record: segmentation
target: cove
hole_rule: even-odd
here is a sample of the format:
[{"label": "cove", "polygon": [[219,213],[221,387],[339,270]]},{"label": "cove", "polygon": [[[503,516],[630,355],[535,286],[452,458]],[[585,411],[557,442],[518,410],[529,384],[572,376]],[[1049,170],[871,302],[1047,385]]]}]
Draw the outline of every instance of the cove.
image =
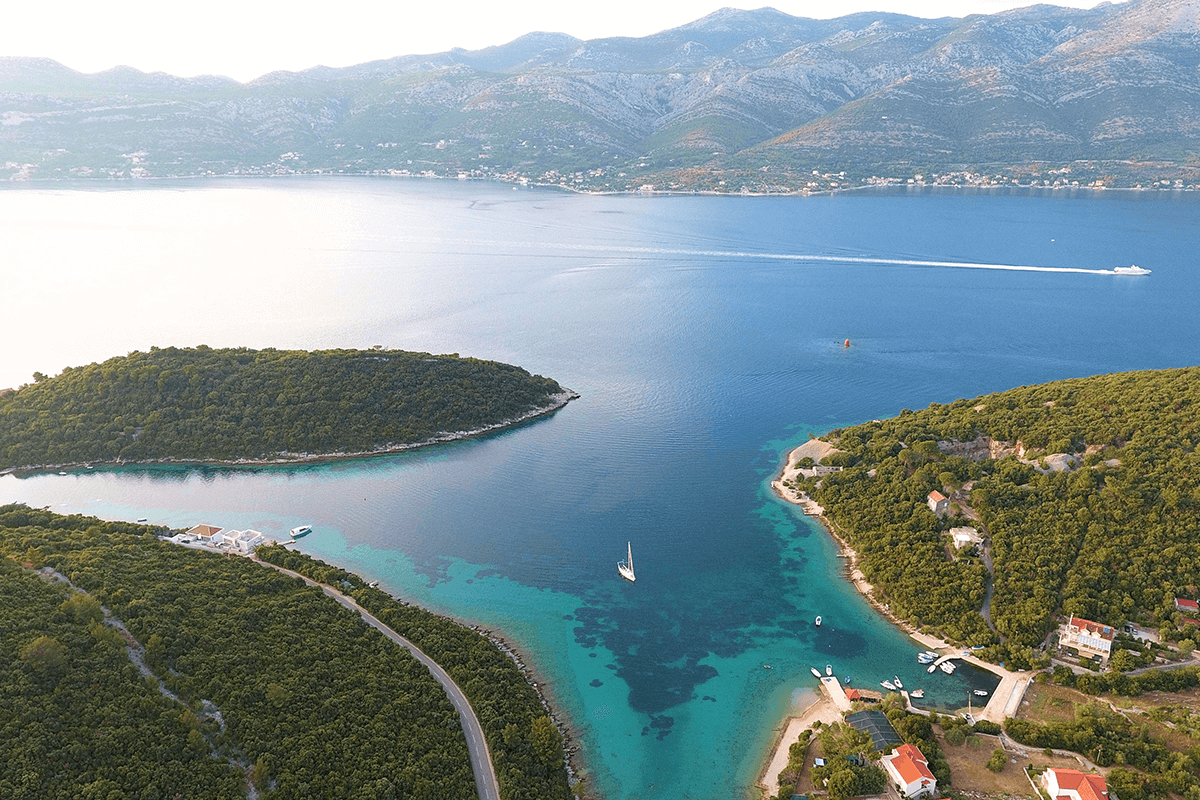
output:
[{"label": "cove", "polygon": [[[868,688],[895,674],[947,707],[964,706],[971,675],[926,676],[913,657],[920,648],[872,611],[842,578],[834,542],[769,490],[785,452],[815,432],[961,397],[1064,377],[1198,363],[1195,197],[1115,195],[1088,198],[971,194],[866,194],[816,198],[592,197],[480,184],[359,179],[190,183],[134,189],[0,190],[0,224],[9,240],[19,303],[7,309],[15,326],[41,335],[4,340],[1,385],[152,345],[283,347],[387,346],[499,359],[554,378],[582,395],[558,413],[491,436],[373,459],[262,469],[142,468],[0,479],[0,501],[180,526],[203,522],[280,534],[301,523],[315,526],[298,547],[363,575],[404,598],[498,631],[530,655],[581,738],[593,788],[604,798],[735,798],[748,792],[777,725],[817,665]],[[1155,270],[1147,278],[938,268],[891,261],[953,262],[1105,268],[1132,261]],[[632,540],[639,582],[628,585],[615,572]],[[216,312],[221,324],[197,324],[202,312]],[[820,255],[825,261],[784,260],[790,254]]]}]

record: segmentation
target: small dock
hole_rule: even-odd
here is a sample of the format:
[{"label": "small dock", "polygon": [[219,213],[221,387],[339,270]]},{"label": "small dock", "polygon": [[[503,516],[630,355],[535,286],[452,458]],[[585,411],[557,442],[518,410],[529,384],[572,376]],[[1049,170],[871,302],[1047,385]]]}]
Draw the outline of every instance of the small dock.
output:
[{"label": "small dock", "polygon": [[846,712],[851,710],[851,702],[847,696],[837,677],[833,676],[820,677],[820,681],[823,689],[830,698],[838,710],[842,712]]}]

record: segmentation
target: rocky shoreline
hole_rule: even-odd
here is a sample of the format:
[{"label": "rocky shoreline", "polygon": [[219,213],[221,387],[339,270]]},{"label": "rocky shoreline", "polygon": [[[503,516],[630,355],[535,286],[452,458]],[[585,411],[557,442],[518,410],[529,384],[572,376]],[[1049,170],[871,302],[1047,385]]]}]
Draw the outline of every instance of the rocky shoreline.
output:
[{"label": "rocky shoreline", "polygon": [[312,454],[306,453],[279,453],[273,458],[218,460],[168,458],[133,461],[99,462],[71,462],[62,464],[24,465],[0,470],[0,476],[11,474],[26,476],[55,471],[91,469],[97,466],[115,467],[182,465],[236,467],[281,466],[383,456],[434,445],[474,438],[503,430],[540,417],[552,414],[582,395],[562,386],[562,391],[552,396],[548,404],[536,407],[517,417],[473,430],[445,433],[420,442],[389,445],[366,451]]}]

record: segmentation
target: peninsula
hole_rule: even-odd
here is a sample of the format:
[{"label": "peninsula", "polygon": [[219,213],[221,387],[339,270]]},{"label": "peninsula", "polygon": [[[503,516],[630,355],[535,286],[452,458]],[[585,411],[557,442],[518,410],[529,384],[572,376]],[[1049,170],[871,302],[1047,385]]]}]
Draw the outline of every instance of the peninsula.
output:
[{"label": "peninsula", "polygon": [[[1172,723],[1157,727],[1142,720],[1191,719],[1200,709],[1200,669],[1195,659],[1200,532],[1200,407],[1200,367],[1094,376],[1008,390],[832,431],[791,450],[774,489],[820,520],[844,551],[853,583],[879,610],[941,656],[975,663],[1002,676],[1001,684],[970,714],[942,716],[914,706],[909,695],[843,690],[836,677],[822,678],[822,698],[787,723],[759,784],[782,797],[811,790],[824,779],[832,800],[860,793],[878,769],[873,745],[842,724],[842,715],[878,701],[900,740],[924,753],[938,785],[987,796],[1034,795],[1080,767],[1123,797],[1144,800],[1200,792],[1200,749]],[[855,772],[837,782],[822,758],[848,741],[857,754]],[[959,749],[967,736],[996,735],[993,751]],[[1025,775],[993,779],[1012,759],[1025,765]],[[1124,712],[1132,702],[1140,716]]]},{"label": "peninsula", "polygon": [[36,373],[34,383],[0,394],[0,469],[29,470],[97,465],[165,462],[243,464],[283,463],[382,454],[494,431],[556,410],[577,396],[552,380],[500,362],[386,349],[312,351],[199,348],[156,348],[77,368],[68,368],[54,378]]},{"label": "peninsula", "polygon": [[981,647],[980,657],[1021,669],[1046,663],[1044,648],[1062,613],[1098,621],[1118,629],[1129,623],[1169,632],[1181,626],[1173,598],[1193,596],[1200,567],[1200,406],[1193,401],[1200,389],[1200,367],[1106,375],[1053,382],[955,402],[829,432],[823,447],[807,446],[819,459],[793,454],[779,487],[812,500],[833,531],[856,551],[862,576],[895,617],[947,640]]}]

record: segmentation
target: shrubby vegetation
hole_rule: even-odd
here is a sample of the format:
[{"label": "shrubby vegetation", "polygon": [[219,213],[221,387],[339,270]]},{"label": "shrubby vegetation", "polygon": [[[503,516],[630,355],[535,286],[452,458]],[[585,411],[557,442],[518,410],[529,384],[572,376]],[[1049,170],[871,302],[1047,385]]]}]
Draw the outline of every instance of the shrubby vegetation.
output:
[{"label": "shrubby vegetation", "polygon": [[1164,744],[1152,738],[1146,728],[1137,726],[1122,715],[1108,709],[1085,705],[1078,708],[1073,722],[1043,724],[1017,718],[1008,719],[1004,726],[1005,732],[1016,741],[1032,747],[1062,749],[1079,753],[1103,767],[1118,765],[1108,776],[1109,787],[1122,800],[1144,800],[1150,797],[1164,797],[1169,793],[1193,800],[1200,800],[1200,747],[1194,747],[1189,753],[1173,752]]},{"label": "shrubby vegetation", "polygon": [[482,724],[490,749],[504,800],[565,800],[571,796],[565,769],[563,743],[537,693],[514,662],[484,636],[456,622],[395,599],[379,589],[370,587],[357,575],[280,546],[259,548],[256,552],[262,560],[282,566],[320,582],[340,588],[395,631],[415,644],[447,671],[466,694]]},{"label": "shrubby vegetation", "polygon": [[157,348],[62,372],[0,396],[0,468],[169,459],[190,461],[277,458],[283,455],[352,453],[425,442],[441,434],[466,432],[503,423],[550,404],[552,396],[563,391],[557,383],[514,366],[469,358],[390,350],[330,350],[317,352],[201,348]]},{"label": "shrubby vegetation", "polygon": [[[968,644],[991,645],[982,654],[1015,667],[1028,667],[1059,611],[1119,626],[1129,619],[1174,630],[1181,621],[1171,605],[1174,596],[1196,597],[1200,555],[1200,368],[1096,376],[1032,386],[901,414],[895,418],[833,431],[827,436],[842,451],[825,459],[845,471],[800,483],[824,506],[828,517],[860,553],[863,572],[896,614]],[[978,557],[949,557],[947,529],[974,523],[962,513],[962,506],[973,508],[990,537],[993,574]],[[925,505],[928,493],[936,489],[955,498],[959,507],[940,520]],[[987,441],[1024,447],[1024,456],[988,457]],[[1058,453],[1072,454],[1078,460],[1072,468],[1053,472],[1044,457]],[[990,628],[980,613],[989,580],[994,581]],[[978,439],[974,453],[951,445]]]},{"label": "shrubby vegetation", "polygon": [[[7,797],[242,797],[246,768],[267,798],[475,798],[475,786],[458,717],[443,690],[415,659],[316,589],[248,560],[186,549],[159,541],[149,527],[5,506],[0,512],[0,584],[0,693],[6,713],[0,719],[5,751],[0,759],[0,794]],[[516,666],[484,638],[421,609],[396,604],[341,572],[324,577],[361,587],[357,595],[448,667],[486,721],[505,799],[568,798],[560,736]],[[146,665],[184,705],[166,699],[131,666],[119,635],[99,622],[102,602],[144,647]],[[55,569],[95,599],[70,599],[64,586],[45,582],[16,563]]]}]

